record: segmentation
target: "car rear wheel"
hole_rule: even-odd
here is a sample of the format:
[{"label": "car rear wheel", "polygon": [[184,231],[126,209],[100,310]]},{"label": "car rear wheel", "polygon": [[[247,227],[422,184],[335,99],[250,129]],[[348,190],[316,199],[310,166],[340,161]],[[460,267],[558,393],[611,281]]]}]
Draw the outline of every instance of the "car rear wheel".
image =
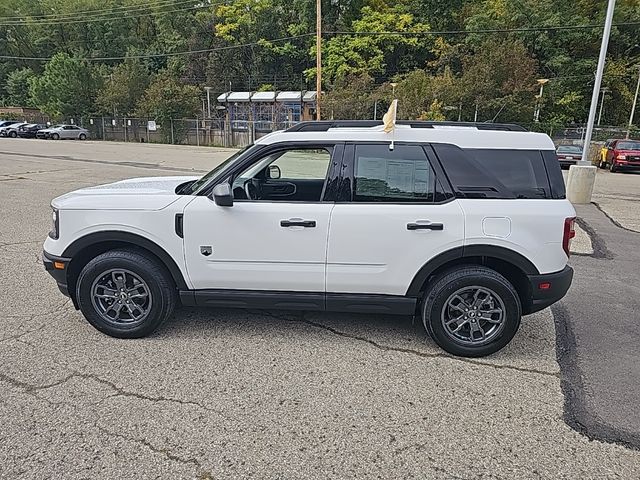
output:
[{"label": "car rear wheel", "polygon": [[519,296],[513,286],[504,276],[493,270],[482,266],[468,265],[456,267],[445,272],[433,280],[425,293],[422,305],[422,316],[424,327],[437,344],[446,351],[454,355],[468,357],[481,357],[497,352],[509,343],[519,328],[522,313]]},{"label": "car rear wheel", "polygon": [[55,133],[53,133],[50,138],[54,140],[59,140],[60,137],[59,134]]},{"label": "car rear wheel", "polygon": [[110,336],[120,338],[139,338],[151,334],[172,314],[176,303],[176,290],[171,276],[159,262],[149,255],[133,250],[113,250],[102,254],[91,260],[82,270],[77,281],[76,294],[80,309],[90,324],[100,331]]},{"label": "car rear wheel", "polygon": [[79,135],[79,140],[86,140],[87,137],[86,134],[83,133]]}]

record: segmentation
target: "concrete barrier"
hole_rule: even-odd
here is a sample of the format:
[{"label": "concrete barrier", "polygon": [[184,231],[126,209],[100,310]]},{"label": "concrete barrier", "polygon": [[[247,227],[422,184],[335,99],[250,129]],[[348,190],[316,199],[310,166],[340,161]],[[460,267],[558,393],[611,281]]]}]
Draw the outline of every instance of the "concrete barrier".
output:
[{"label": "concrete barrier", "polygon": [[593,166],[572,165],[570,168],[567,183],[567,197],[572,204],[587,204],[591,202],[591,199],[595,182],[597,167]]}]

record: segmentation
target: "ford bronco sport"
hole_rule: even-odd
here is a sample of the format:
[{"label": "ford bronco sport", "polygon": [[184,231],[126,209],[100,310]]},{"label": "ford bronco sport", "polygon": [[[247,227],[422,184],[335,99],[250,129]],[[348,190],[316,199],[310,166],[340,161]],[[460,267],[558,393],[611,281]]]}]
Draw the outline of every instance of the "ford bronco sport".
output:
[{"label": "ford bronco sport", "polygon": [[567,263],[576,212],[565,198],[565,187],[552,140],[544,134],[527,132],[517,125],[399,122],[393,134],[383,132],[381,122],[357,121],[302,122],[287,130],[268,134],[234,155],[201,178],[169,177],[132,179],[72,192],[52,200],[53,227],[44,245],[43,262],[62,290],[95,328],[113,337],[132,338],[147,336],[172,314],[175,305],[355,312],[419,316],[431,338],[446,351],[461,356],[485,356],[502,348],[514,337],[523,316],[541,310],[565,296],[574,273]]}]

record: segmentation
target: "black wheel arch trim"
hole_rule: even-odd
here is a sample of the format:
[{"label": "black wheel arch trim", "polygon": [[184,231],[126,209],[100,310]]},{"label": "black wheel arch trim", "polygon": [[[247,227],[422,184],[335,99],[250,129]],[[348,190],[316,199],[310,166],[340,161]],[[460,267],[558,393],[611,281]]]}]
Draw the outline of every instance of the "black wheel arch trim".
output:
[{"label": "black wheel arch trim", "polygon": [[511,264],[518,268],[526,275],[539,275],[539,271],[532,262],[519,253],[504,247],[489,245],[470,245],[453,248],[438,255],[421,267],[414,277],[406,293],[408,297],[415,297],[419,296],[423,285],[430,276],[438,269],[453,261],[469,257],[488,257],[502,260]]},{"label": "black wheel arch trim", "polygon": [[157,257],[164,265],[168,270],[175,282],[178,289],[188,289],[183,274],[174,260],[164,249],[154,242],[140,235],[128,232],[118,231],[102,231],[89,234],[77,239],[66,248],[62,255],[64,257],[73,259],[78,253],[93,245],[106,242],[119,242],[129,244],[147,250]]}]

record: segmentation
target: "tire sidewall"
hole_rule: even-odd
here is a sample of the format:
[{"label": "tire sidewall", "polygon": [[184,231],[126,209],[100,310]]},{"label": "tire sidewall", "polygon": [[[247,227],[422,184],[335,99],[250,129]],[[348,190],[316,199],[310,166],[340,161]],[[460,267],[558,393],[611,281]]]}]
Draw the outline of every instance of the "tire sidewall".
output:
[{"label": "tire sidewall", "polygon": [[58,134],[55,133],[51,135],[51,139],[56,140],[58,140],[60,138]]},{"label": "tire sidewall", "polygon": [[[488,276],[481,273],[470,273],[463,270],[456,270],[457,276],[453,278],[448,275],[443,276],[440,280],[435,282],[433,289],[427,293],[422,310],[423,322],[426,330],[438,345],[451,354],[468,357],[476,357],[489,355],[501,349],[509,343],[519,328],[522,312],[520,301],[518,296],[511,284],[503,277],[491,271],[494,275]],[[504,328],[490,343],[480,346],[474,347],[462,344],[457,342],[447,334],[441,320],[442,310],[451,294],[462,288],[473,285],[489,288],[501,298],[505,308]]]},{"label": "tire sidewall", "polygon": [[[157,272],[153,272],[142,264],[125,257],[98,257],[88,263],[79,276],[76,288],[76,296],[81,311],[89,323],[102,332],[114,337],[123,338],[136,338],[148,335],[152,332],[163,322],[168,302],[167,294],[156,279]],[[151,296],[151,308],[149,314],[142,323],[131,326],[125,324],[117,325],[108,322],[97,312],[92,300],[91,291],[93,282],[107,271],[115,268],[129,270],[141,278],[149,288]]]},{"label": "tire sidewall", "polygon": [[87,139],[85,138],[87,138],[85,134],[80,134],[79,139],[79,140],[83,141]]}]

